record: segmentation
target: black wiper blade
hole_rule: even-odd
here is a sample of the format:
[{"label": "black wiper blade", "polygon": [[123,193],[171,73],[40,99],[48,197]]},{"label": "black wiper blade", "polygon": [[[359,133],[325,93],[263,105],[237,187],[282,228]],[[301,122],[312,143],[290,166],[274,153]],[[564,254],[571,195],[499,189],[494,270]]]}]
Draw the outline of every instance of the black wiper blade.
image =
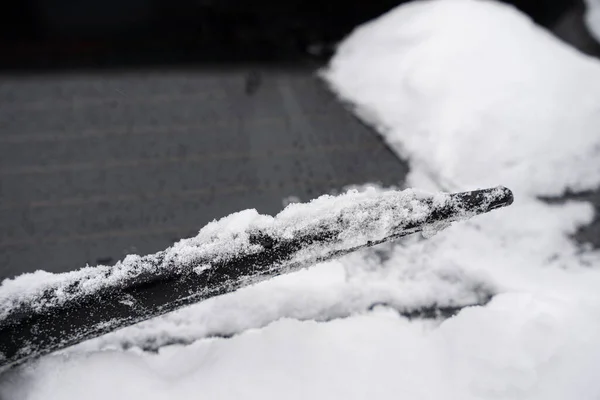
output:
[{"label": "black wiper blade", "polygon": [[207,225],[196,237],[183,240],[166,250],[147,256],[130,256],[113,266],[88,267],[64,274],[34,273],[4,281],[0,287],[0,368],[7,368],[40,356],[209,298],[231,292],[254,283],[358,250],[417,232],[430,235],[456,221],[466,219],[513,203],[512,191],[503,187],[488,189],[450,194],[429,194],[411,190],[345,194],[337,197],[325,196],[307,204],[291,205],[275,217],[262,216],[250,211],[238,213]]}]

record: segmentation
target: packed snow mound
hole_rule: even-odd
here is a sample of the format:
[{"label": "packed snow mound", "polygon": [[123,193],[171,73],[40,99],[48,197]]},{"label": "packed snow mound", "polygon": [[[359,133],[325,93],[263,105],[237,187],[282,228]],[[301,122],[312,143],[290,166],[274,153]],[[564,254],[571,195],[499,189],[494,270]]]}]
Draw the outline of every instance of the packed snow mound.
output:
[{"label": "packed snow mound", "polygon": [[457,265],[468,275],[479,271],[505,295],[497,295],[489,306],[469,308],[440,326],[438,333],[453,331],[442,351],[453,354],[449,375],[452,398],[594,399],[600,396],[600,387],[592,382],[589,370],[600,368],[599,343],[593,334],[598,328],[595,316],[600,304],[600,259],[597,252],[573,242],[570,237],[581,225],[590,223],[595,215],[591,204],[573,201],[551,205],[538,200],[539,195],[559,195],[568,190],[596,189],[600,182],[600,63],[569,48],[513,8],[494,2],[469,0],[415,1],[359,28],[341,44],[329,67],[321,73],[333,89],[367,122],[375,126],[395,151],[408,159],[412,168],[407,184],[437,190],[481,185],[491,180],[515,188],[516,204],[501,215],[489,215],[429,240],[406,246],[397,260],[406,259],[426,270],[444,265]]},{"label": "packed snow mound", "polygon": [[584,17],[584,21],[589,32],[594,37],[596,41],[600,43],[600,0],[585,0],[586,10]]},{"label": "packed snow mound", "polygon": [[[248,398],[259,399],[422,399],[537,399],[541,400],[594,399],[590,394],[600,393],[596,367],[600,354],[600,347],[592,345],[600,333],[598,321],[589,321],[585,309],[571,313],[569,302],[515,293],[497,296],[486,308],[477,307],[464,310],[459,317],[445,321],[435,329],[420,321],[411,322],[386,309],[377,309],[370,313],[324,323],[282,319],[261,330],[248,331],[229,339],[203,340],[182,348],[175,346],[162,348],[156,353],[103,351],[99,353],[49,356],[7,381],[0,390],[6,399],[51,400],[120,400],[143,399],[151,400],[232,399]],[[30,395],[23,396],[24,388]]]},{"label": "packed snow mound", "polygon": [[514,8],[494,2],[475,0],[450,0],[446,1],[422,1],[409,3],[355,30],[339,47],[324,75],[331,86],[341,97],[358,107],[360,116],[380,129],[389,143],[412,161],[412,166],[425,170],[438,182],[450,187],[475,187],[501,183],[515,189],[515,194],[559,195],[566,187],[577,191],[594,187],[600,179],[600,62],[583,55],[551,36]]}]

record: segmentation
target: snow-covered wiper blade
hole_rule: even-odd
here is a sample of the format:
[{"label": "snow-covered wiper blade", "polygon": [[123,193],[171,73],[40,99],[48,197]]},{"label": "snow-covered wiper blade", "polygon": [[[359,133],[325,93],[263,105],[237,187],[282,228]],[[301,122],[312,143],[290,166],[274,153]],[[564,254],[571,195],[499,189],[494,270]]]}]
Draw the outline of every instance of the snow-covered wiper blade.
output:
[{"label": "snow-covered wiper blade", "polygon": [[0,287],[0,367],[8,367],[106,333],[251,284],[345,254],[417,232],[431,235],[455,221],[466,219],[513,203],[512,192],[502,186],[497,188],[450,194],[431,194],[413,190],[349,192],[339,196],[323,196],[309,203],[290,205],[275,217],[260,215],[254,210],[246,210],[208,224],[193,238],[182,240],[166,250],[147,256],[129,256],[114,266],[87,267],[70,273],[54,274],[40,271],[4,281]]}]

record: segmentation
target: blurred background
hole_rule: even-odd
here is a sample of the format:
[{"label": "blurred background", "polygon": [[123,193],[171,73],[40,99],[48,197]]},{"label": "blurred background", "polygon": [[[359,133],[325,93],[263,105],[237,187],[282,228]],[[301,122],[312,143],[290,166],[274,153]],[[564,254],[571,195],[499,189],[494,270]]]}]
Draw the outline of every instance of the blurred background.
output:
[{"label": "blurred background", "polygon": [[[88,264],[113,264],[129,253],[146,254],[162,250],[180,238],[193,236],[206,222],[249,207],[263,213],[276,214],[289,198],[305,200],[352,185],[374,182],[384,185],[401,185],[409,169],[370,128],[363,125],[329,91],[317,75],[340,41],[355,27],[396,7],[402,0],[255,2],[224,0],[25,0],[3,2],[0,8],[0,279],[39,269],[56,272],[75,269]],[[589,55],[600,55],[600,45],[591,38],[583,23],[584,3],[573,0],[516,0],[510,2],[565,41]]]}]

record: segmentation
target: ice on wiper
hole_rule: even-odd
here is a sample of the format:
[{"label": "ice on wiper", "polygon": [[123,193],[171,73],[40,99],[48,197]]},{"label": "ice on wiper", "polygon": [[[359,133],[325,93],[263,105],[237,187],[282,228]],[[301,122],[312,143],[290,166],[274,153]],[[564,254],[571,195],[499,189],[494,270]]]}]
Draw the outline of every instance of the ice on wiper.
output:
[{"label": "ice on wiper", "polygon": [[286,273],[366,247],[418,232],[428,237],[452,222],[465,219],[512,203],[512,193],[507,188],[497,188],[452,194],[433,194],[410,189],[402,191],[353,191],[337,196],[322,196],[306,204],[291,204],[274,217],[262,215],[253,210],[239,212],[208,224],[193,238],[182,240],[166,250],[147,256],[130,255],[114,266],[87,267],[70,273],[54,274],[40,271],[3,281],[0,290],[0,365],[8,366],[165,313],[208,298],[229,292],[274,276]]}]

